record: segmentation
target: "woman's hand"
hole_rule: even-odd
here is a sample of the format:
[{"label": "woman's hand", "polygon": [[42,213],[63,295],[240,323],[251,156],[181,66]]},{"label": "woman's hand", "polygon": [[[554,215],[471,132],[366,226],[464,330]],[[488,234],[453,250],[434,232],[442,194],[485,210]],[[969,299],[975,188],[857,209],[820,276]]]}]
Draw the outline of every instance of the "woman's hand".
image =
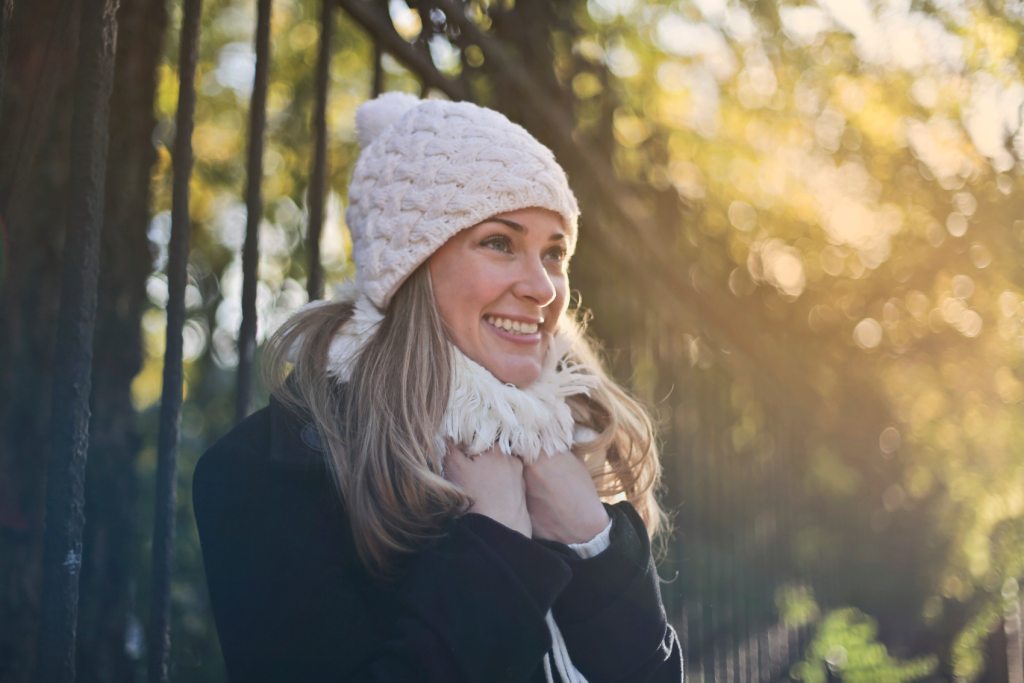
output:
[{"label": "woman's hand", "polygon": [[445,477],[460,486],[473,501],[470,511],[484,515],[528,537],[532,537],[532,525],[526,502],[522,462],[519,458],[508,456],[495,447],[471,458],[456,446],[450,444],[445,459]]},{"label": "woman's hand", "polygon": [[537,461],[524,467],[524,477],[526,485],[526,500],[534,537],[565,543],[581,543],[589,541],[606,527],[609,517],[600,500],[597,491],[587,467],[579,457],[568,451],[551,455],[541,454]]}]

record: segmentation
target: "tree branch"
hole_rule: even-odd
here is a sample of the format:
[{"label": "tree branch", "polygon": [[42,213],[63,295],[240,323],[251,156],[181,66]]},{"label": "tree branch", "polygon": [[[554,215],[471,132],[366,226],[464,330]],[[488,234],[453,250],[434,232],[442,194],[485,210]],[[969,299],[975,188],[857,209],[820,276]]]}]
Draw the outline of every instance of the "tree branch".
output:
[{"label": "tree branch", "polygon": [[338,0],[339,6],[343,9],[378,42],[382,49],[391,53],[395,58],[421,78],[425,86],[439,90],[454,100],[470,100],[471,96],[460,83],[451,79],[440,72],[430,59],[399,35],[387,15],[374,7],[369,3],[358,0]]}]

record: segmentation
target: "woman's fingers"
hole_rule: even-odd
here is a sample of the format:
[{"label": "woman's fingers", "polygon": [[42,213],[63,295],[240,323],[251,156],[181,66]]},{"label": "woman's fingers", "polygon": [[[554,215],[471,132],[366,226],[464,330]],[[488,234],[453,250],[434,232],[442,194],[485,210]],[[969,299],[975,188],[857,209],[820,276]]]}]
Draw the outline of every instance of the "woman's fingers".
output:
[{"label": "woman's fingers", "polygon": [[446,477],[461,487],[474,502],[470,511],[485,515],[526,535],[568,543],[587,542],[605,528],[609,518],[601,502],[586,464],[571,452],[560,452],[550,456],[543,454],[533,463],[524,466],[520,458],[508,456],[495,446],[477,455],[469,456],[460,447],[450,444],[445,462]]},{"label": "woman's fingers", "polygon": [[565,543],[582,543],[590,540],[606,527],[609,517],[601,502],[586,463],[570,452],[566,451],[549,455],[543,454],[533,463],[526,465],[523,476],[526,486],[526,500],[535,537],[553,540]]},{"label": "woman's fingers", "polygon": [[449,446],[445,462],[446,477],[461,487],[474,503],[469,511],[485,515],[527,536],[533,535],[529,513],[526,504],[522,462],[517,458],[507,456],[495,448],[471,457],[457,447]]}]

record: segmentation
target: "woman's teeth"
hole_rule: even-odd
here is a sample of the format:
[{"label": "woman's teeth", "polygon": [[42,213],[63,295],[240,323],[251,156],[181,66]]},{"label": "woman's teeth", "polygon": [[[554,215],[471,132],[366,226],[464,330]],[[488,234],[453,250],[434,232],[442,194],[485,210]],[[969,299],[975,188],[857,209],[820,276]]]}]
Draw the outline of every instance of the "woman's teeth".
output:
[{"label": "woman's teeth", "polygon": [[526,335],[536,333],[540,327],[537,323],[530,323],[515,321],[503,318],[489,316],[485,316],[485,320],[492,325],[509,332]]}]

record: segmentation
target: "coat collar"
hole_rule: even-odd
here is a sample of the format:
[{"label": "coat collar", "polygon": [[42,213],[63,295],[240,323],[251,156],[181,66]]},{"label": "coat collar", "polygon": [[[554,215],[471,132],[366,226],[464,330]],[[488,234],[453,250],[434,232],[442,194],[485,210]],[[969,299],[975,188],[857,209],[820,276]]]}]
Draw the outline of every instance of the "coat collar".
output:
[{"label": "coat collar", "polygon": [[299,469],[320,469],[326,466],[326,450],[316,427],[307,413],[299,412],[282,404],[276,397],[271,396],[269,406],[271,427],[270,438],[270,458],[272,462]]}]

